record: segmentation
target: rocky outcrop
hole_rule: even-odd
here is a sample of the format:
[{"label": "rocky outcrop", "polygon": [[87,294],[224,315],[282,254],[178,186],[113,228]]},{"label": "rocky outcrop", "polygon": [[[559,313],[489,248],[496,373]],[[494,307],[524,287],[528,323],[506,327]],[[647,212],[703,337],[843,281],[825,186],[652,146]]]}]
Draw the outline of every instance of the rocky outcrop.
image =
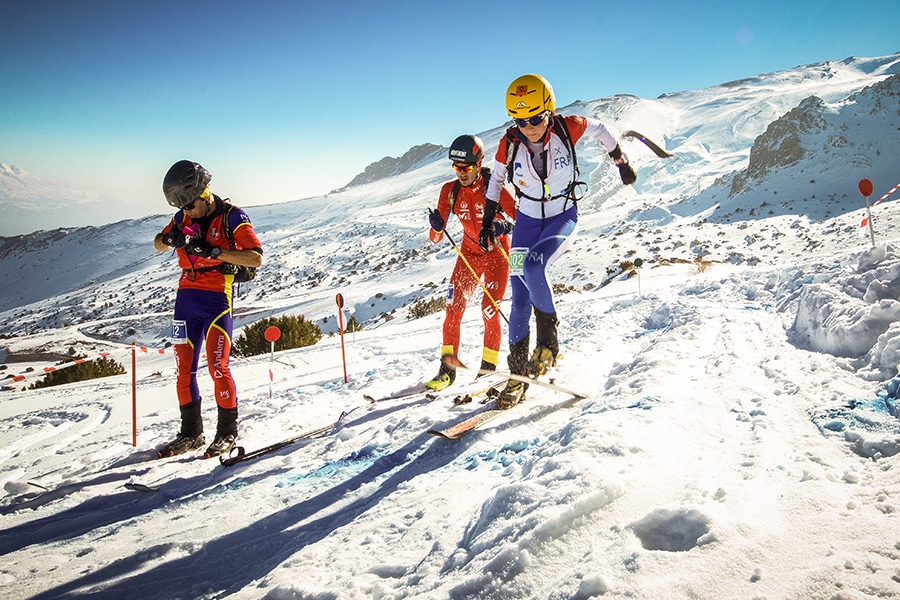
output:
[{"label": "rocky outcrop", "polygon": [[413,147],[400,157],[396,158],[389,156],[369,165],[364,171],[356,176],[346,187],[352,187],[375,181],[414,170],[438,158],[446,151],[444,147],[428,143]]}]

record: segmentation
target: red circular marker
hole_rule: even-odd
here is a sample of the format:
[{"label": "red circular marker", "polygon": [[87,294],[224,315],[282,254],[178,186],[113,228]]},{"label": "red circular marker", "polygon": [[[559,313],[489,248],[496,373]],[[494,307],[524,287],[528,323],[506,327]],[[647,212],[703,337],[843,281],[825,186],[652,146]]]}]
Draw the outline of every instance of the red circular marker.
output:
[{"label": "red circular marker", "polygon": [[266,340],[270,342],[276,342],[280,337],[281,333],[279,328],[275,326],[271,326],[266,329],[264,335]]},{"label": "red circular marker", "polygon": [[865,178],[860,180],[858,187],[862,195],[868,197],[872,195],[874,188],[872,182],[868,179]]},{"label": "red circular marker", "polygon": [[339,309],[344,307],[344,300],[342,294],[338,293],[336,296],[336,303]]}]

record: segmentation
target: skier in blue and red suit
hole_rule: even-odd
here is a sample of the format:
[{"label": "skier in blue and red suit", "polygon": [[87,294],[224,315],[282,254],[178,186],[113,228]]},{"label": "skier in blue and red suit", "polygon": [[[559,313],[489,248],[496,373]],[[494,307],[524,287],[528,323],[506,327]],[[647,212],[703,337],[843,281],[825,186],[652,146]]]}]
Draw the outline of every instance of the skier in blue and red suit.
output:
[{"label": "skier in blue and red suit", "polygon": [[238,266],[257,267],[263,262],[261,245],[245,212],[210,192],[211,174],[198,163],[184,160],[173,164],[164,178],[163,191],[168,203],[179,210],[154,240],[154,247],[161,252],[175,249],[182,272],[176,296],[172,336],[175,350],[177,370],[176,390],[181,412],[181,429],[177,438],[157,451],[160,457],[181,454],[200,447],[205,443],[201,413],[201,398],[197,377],[202,345],[205,341],[209,372],[213,380],[218,413],[216,436],[204,454],[209,457],[230,452],[237,437],[238,397],[229,366],[233,323],[232,304],[232,287]]},{"label": "skier in blue and red suit", "polygon": [[[487,200],[479,241],[486,251],[495,243],[493,221],[504,182],[512,183],[519,201],[517,219],[511,243],[513,251],[524,254],[522,269],[511,276],[512,302],[509,318],[509,353],[507,360],[511,373],[521,376],[540,376],[555,365],[559,351],[556,309],[546,271],[570,246],[577,232],[578,212],[578,186],[574,146],[582,137],[593,137],[603,145],[618,170],[623,184],[630,185],[636,181],[636,174],[613,136],[599,120],[575,115],[563,116],[556,112],[556,101],[552,86],[540,75],[526,74],[513,81],[506,91],[506,108],[515,123],[501,140],[496,154],[492,176],[485,195]],[[523,399],[528,383],[512,378],[497,400],[498,407],[509,408]],[[532,312],[535,316],[536,342],[534,351],[529,360],[530,320]]]}]

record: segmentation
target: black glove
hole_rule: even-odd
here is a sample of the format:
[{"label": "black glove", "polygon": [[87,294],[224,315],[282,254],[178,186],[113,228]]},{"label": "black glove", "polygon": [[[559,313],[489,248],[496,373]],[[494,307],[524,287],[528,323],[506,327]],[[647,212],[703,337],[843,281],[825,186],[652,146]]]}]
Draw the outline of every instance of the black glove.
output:
[{"label": "black glove", "polygon": [[479,246],[486,252],[490,251],[493,245],[496,241],[494,233],[494,226],[489,222],[484,224],[479,235]]},{"label": "black glove", "polygon": [[632,166],[627,161],[617,165],[619,171],[620,177],[624,185],[631,185],[636,181],[637,177],[636,173]]},{"label": "black glove", "polygon": [[202,238],[190,238],[186,246],[186,251],[190,254],[200,257],[209,258],[218,258],[221,252],[221,248],[214,246]]},{"label": "black glove", "polygon": [[172,230],[163,234],[162,233],[161,242],[166,245],[175,248],[181,248],[185,247],[190,238],[182,233],[178,233]]},{"label": "black glove", "polygon": [[429,220],[431,227],[434,231],[439,233],[443,231],[445,226],[445,222],[438,210],[434,210],[429,212]]},{"label": "black glove", "polygon": [[626,155],[621,150],[620,146],[617,144],[615,148],[607,154],[616,161],[622,159],[623,163],[617,163],[616,165],[619,171],[620,177],[624,185],[631,185],[636,181],[637,177],[636,173],[629,163]]}]

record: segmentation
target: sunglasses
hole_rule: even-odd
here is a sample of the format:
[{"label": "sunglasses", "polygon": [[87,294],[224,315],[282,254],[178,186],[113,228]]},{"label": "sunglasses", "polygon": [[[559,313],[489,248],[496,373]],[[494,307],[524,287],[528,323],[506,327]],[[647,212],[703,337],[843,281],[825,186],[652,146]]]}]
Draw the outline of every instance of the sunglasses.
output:
[{"label": "sunglasses", "polygon": [[204,191],[199,197],[189,204],[182,206],[182,209],[186,211],[190,211],[195,209],[197,203],[201,201],[205,201],[209,199],[210,193],[208,186]]},{"label": "sunglasses", "polygon": [[475,170],[477,165],[473,164],[453,164],[453,167],[456,172],[460,174],[468,174]]},{"label": "sunglasses", "polygon": [[539,115],[533,116],[527,119],[513,119],[518,127],[525,127],[526,125],[537,126],[541,124],[545,120],[546,113],[542,113]]}]

